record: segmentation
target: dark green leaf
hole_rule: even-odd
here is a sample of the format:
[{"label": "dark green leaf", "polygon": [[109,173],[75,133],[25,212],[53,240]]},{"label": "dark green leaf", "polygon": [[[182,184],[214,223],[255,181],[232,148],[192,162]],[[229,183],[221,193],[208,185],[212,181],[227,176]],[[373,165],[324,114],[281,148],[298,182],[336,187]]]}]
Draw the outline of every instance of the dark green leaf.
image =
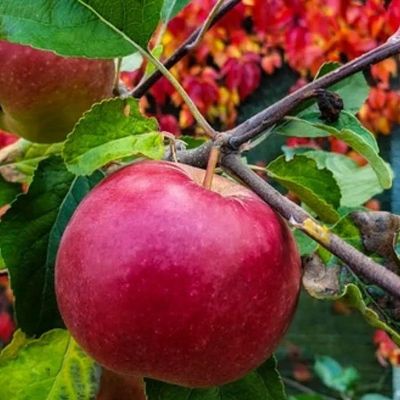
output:
[{"label": "dark green leaf", "polygon": [[35,47],[54,51],[62,55],[71,56],[84,56],[94,58],[110,58],[127,56],[136,51],[135,47],[126,40],[128,38],[143,48],[146,48],[149,40],[159,21],[163,0],[120,0],[112,2],[104,0],[80,0],[72,2],[68,0],[60,0],[56,2],[48,0],[32,0],[28,2],[21,0],[1,0],[0,5],[0,38],[19,43],[31,45]]},{"label": "dark green leaf", "polygon": [[164,23],[168,22],[170,20],[175,16],[189,3],[190,3],[190,0],[164,0],[164,3],[161,12],[161,18]]},{"label": "dark green leaf", "polygon": [[325,221],[333,223],[339,219],[339,215],[336,210],[340,205],[341,194],[338,186],[331,171],[324,168],[320,169],[315,161],[303,155],[296,155],[293,159],[287,162],[284,156],[279,157],[268,165],[267,172],[270,177],[276,180],[283,186],[289,190],[297,194],[301,200],[315,212]]},{"label": "dark green leaf", "polygon": [[0,5],[0,38],[23,44],[31,45],[38,48],[55,51],[59,54],[67,56],[84,56],[96,58],[109,58],[126,56],[134,52],[135,48],[92,13],[88,8],[76,1],[72,3],[67,0],[63,0],[55,2],[48,0],[31,0],[27,2],[23,0],[1,0]]},{"label": "dark green leaf", "polygon": [[82,118],[77,124],[72,132],[67,138],[64,148],[64,159],[69,170],[77,175],[87,175],[112,161],[135,155],[142,155],[154,159],[162,158],[164,151],[162,135],[157,130],[157,123],[155,119],[143,116],[140,112],[137,100],[132,98],[124,100],[116,98],[94,105]]},{"label": "dark green leaf", "polygon": [[15,198],[21,191],[21,184],[14,183],[8,182],[1,177],[1,174],[0,177],[0,207],[2,207],[12,202]]},{"label": "dark green leaf", "polygon": [[160,20],[160,15],[163,4],[163,0],[120,0],[111,2],[107,0],[77,0],[91,11],[104,23],[111,25],[128,37],[144,49],[146,49],[149,41]]},{"label": "dark green leaf", "polygon": [[74,400],[94,400],[98,389],[100,377],[100,368],[89,358],[83,352],[72,339],[67,331],[61,330],[55,330],[45,333],[40,339],[28,339],[21,331],[17,331],[12,342],[0,353],[0,400],[59,400],[63,399]]},{"label": "dark green leaf", "polygon": [[275,358],[271,358],[256,370],[250,373],[240,380],[236,382],[219,387],[207,389],[190,389],[172,385],[152,380],[146,380],[146,391],[148,400],[189,400],[227,400],[283,400],[287,399],[284,389],[282,381],[277,371]]},{"label": "dark green leaf", "polygon": [[50,329],[63,326],[57,307],[54,290],[54,265],[55,257],[61,235],[73,211],[83,197],[102,177],[102,173],[96,173],[88,178],[76,177],[68,171],[60,158],[54,157],[41,162],[36,172],[32,183],[27,194],[19,196],[0,223],[0,244],[1,252],[10,273],[12,286],[16,299],[15,305],[18,323],[22,330],[31,335],[40,334]]}]

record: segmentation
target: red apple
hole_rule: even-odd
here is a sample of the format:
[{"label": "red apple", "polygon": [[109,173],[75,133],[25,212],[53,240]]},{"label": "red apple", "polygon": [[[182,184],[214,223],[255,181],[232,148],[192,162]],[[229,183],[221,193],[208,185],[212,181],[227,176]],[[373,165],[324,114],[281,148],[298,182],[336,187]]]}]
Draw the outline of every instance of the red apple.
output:
[{"label": "red apple", "polygon": [[34,49],[30,47],[14,44],[4,41],[0,41],[0,116],[0,128],[19,135],[31,141],[43,143],[50,143],[64,140],[82,114],[90,108],[92,104],[112,95],[113,84],[115,73],[114,60],[91,60],[83,58],[64,58],[53,53]]},{"label": "red apple", "polygon": [[115,172],[98,185],[79,205],[62,237],[56,263],[56,291],[59,307],[66,326],[83,349],[102,365],[118,373],[148,377],[188,387],[207,387],[237,380],[268,358],[276,347],[291,321],[298,297],[301,271],[300,260],[293,236],[284,221],[268,206],[251,191],[227,179],[215,176],[212,191],[201,187],[204,171],[174,163],[148,161],[134,164]]}]

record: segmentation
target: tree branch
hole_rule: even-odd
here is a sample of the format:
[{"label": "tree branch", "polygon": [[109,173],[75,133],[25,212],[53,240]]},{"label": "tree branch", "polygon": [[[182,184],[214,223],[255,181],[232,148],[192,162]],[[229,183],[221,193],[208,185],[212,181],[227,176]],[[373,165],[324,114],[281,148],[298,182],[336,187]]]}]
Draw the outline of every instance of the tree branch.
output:
[{"label": "tree branch", "polygon": [[227,153],[222,157],[221,164],[224,169],[235,177],[239,179],[257,194],[277,212],[283,217],[294,224],[305,233],[343,261],[353,272],[384,289],[396,298],[400,298],[400,277],[389,270],[376,263],[327,229],[320,225],[303,209],[281,194],[255,173],[247,167],[243,165],[238,155],[234,153]]},{"label": "tree branch", "polygon": [[[224,135],[223,155],[221,161],[223,168],[239,179],[257,194],[277,212],[339,258],[358,275],[362,276],[370,282],[378,285],[397,298],[400,298],[400,277],[376,263],[327,229],[320,225],[303,209],[282,195],[256,174],[241,163],[240,158],[232,149],[237,150],[243,144],[254,138],[289,114],[305,100],[318,96],[318,90],[325,89],[362,70],[371,65],[381,61],[400,52],[400,41],[397,33],[384,44],[307,85],[279,101],[235,128],[218,136]],[[206,167],[212,145],[212,140],[197,148],[189,151],[182,150],[177,153],[177,161],[202,168]],[[166,68],[170,68],[185,56],[202,31],[200,26],[164,64]],[[136,88],[133,93],[133,97],[141,97],[162,75],[157,71]],[[212,21],[211,26],[237,4],[241,0],[229,0],[221,8]]]},{"label": "tree branch", "polygon": [[[165,61],[164,66],[168,69],[172,68],[176,64],[186,55],[187,55],[194,43],[196,43],[197,39],[202,33],[202,27],[200,27],[194,31],[180,47],[176,50],[172,56]],[[136,87],[132,93],[132,97],[138,98],[142,97],[162,76],[161,72],[158,69],[145,80]],[[236,5],[242,1],[240,0],[228,0],[224,5],[220,7],[218,11],[212,19],[208,27],[209,29],[214,25],[224,16]]]},{"label": "tree branch", "polygon": [[229,141],[230,148],[237,149],[243,144],[252,139],[276,123],[282,120],[285,116],[289,114],[305,100],[309,99],[316,96],[319,89],[325,89],[362,70],[373,64],[377,63],[400,52],[400,40],[393,40],[398,37],[393,35],[387,42],[344,65],[330,73],[310,83],[282,99],[228,132],[232,135]]}]

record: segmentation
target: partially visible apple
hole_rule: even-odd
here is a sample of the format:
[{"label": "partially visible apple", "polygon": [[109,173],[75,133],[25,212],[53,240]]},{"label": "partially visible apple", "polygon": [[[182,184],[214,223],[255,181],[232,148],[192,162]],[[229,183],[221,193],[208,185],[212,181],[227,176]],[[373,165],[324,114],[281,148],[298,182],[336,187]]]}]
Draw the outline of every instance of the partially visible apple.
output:
[{"label": "partially visible apple", "polygon": [[0,41],[0,128],[16,134],[33,142],[50,143],[64,140],[67,134],[84,112],[90,108],[92,104],[112,95],[113,84],[115,73],[114,60],[93,60],[82,58],[65,58],[50,52],[34,49],[30,47],[14,44],[4,41]]},{"label": "partially visible apple", "polygon": [[148,377],[188,387],[208,387],[236,380],[258,366],[271,355],[288,327],[295,309],[299,291],[301,270],[300,259],[293,236],[284,221],[250,190],[218,175],[214,178],[212,191],[200,186],[205,172],[192,167],[166,162],[145,161],[133,164],[118,171],[106,178],[84,199],[75,212],[62,237],[56,263],[56,292],[60,311],[66,325],[79,344],[100,364],[117,373]]}]

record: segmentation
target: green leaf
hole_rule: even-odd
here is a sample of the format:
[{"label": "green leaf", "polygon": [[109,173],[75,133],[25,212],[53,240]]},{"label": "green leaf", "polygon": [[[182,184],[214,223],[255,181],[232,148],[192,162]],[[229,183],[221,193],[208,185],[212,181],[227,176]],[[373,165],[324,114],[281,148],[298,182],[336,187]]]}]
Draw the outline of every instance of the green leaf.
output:
[{"label": "green leaf", "polygon": [[362,205],[367,201],[376,195],[382,192],[382,188],[374,171],[370,165],[360,167],[352,160],[344,155],[330,152],[312,150],[300,153],[318,162],[319,168],[326,168],[332,172],[341,192],[342,197],[340,203],[341,207],[358,207]]},{"label": "green leaf", "polygon": [[[330,87],[329,90],[338,94],[339,94],[343,101],[345,110],[351,111],[353,113],[357,113],[365,101],[368,97],[370,90],[370,88],[362,72],[360,72],[349,77]],[[341,64],[334,62],[328,62],[321,67],[315,78],[315,80],[339,68]]]},{"label": "green leaf", "polygon": [[128,56],[138,49],[126,40],[129,38],[143,48],[145,48],[159,21],[163,0],[120,0],[112,2],[105,0],[79,0],[72,2],[68,0],[60,0],[56,2],[47,0],[32,0],[28,2],[21,0],[1,0],[0,5],[0,38],[15,42],[53,51],[66,56],[84,56],[92,58],[110,58]]},{"label": "green leaf", "polygon": [[[395,329],[391,325],[387,318],[378,314],[371,306],[376,306],[375,301],[370,297],[364,295],[359,286],[354,283],[344,283],[339,293],[332,295],[321,294],[314,293],[312,296],[320,300],[324,300],[335,301],[340,300],[346,303],[350,307],[359,311],[369,325],[377,329],[381,329],[387,332],[398,345],[400,345],[400,333]],[[347,234],[350,235],[351,228]],[[337,280],[341,279],[338,275]],[[346,241],[352,242],[346,238]]]},{"label": "green leaf", "polygon": [[[164,48],[165,47],[161,44],[159,44],[151,50],[151,54],[154,55],[152,56],[159,60],[161,58]],[[152,74],[156,69],[156,68],[153,63],[149,63],[151,62],[147,63],[145,72],[145,76],[148,76]]]},{"label": "green leaf", "polygon": [[338,121],[334,123],[328,124],[321,121],[319,112],[312,112],[302,115],[301,122],[307,126],[319,129],[343,141],[366,158],[375,172],[382,188],[387,189],[391,187],[393,175],[389,166],[379,155],[379,149],[375,138],[372,133],[362,126],[355,116],[347,112],[342,112]]},{"label": "green leaf", "polygon": [[363,400],[391,400],[391,399],[385,396],[383,396],[379,394],[367,394],[360,399]]},{"label": "green leaf", "polygon": [[356,383],[360,379],[358,372],[352,367],[347,368],[343,368],[337,361],[330,357],[326,356],[321,356],[316,358],[316,362],[314,366],[314,370],[318,376],[326,386],[342,393],[348,392]]},{"label": "green leaf", "polygon": [[96,15],[103,22],[113,26],[120,32],[127,36],[144,49],[146,49],[149,41],[160,20],[160,15],[163,4],[163,0],[120,0],[111,2],[107,0],[78,0],[78,2],[84,5]]},{"label": "green leaf", "polygon": [[63,330],[54,330],[46,333],[38,339],[29,339],[20,331],[16,332],[13,340],[3,351],[0,355],[0,400],[58,400],[62,399],[75,400],[94,400],[98,389],[100,377],[100,369],[91,359],[87,357],[70,336],[68,332]]},{"label": "green leaf", "polygon": [[104,175],[98,172],[88,178],[75,176],[66,170],[61,158],[53,157],[41,162],[36,172],[32,183],[27,194],[18,197],[0,223],[0,246],[2,255],[11,277],[11,283],[16,299],[15,305],[18,324],[24,332],[30,335],[38,335],[50,329],[64,326],[58,311],[54,290],[54,266],[57,249],[63,231],[74,210],[84,196]]},{"label": "green leaf", "polygon": [[290,396],[289,399],[290,400],[324,400],[323,398],[316,394],[301,394],[303,395]]},{"label": "green leaf", "polygon": [[[344,105],[344,109],[353,113],[357,113],[363,103],[367,99],[370,89],[366,80],[362,73],[357,73],[328,88],[329,90],[339,94],[343,101]],[[287,136],[304,137],[324,137],[330,135],[326,131],[317,127],[306,124],[302,121],[303,117],[310,112],[320,114],[318,107],[315,101],[307,101],[304,106],[297,110],[298,118],[291,119],[277,125],[274,131],[279,134]],[[317,79],[338,68],[340,64],[334,62],[324,63],[314,79]],[[311,103],[311,107],[306,105]]]},{"label": "green leaf", "polygon": [[148,379],[146,381],[146,393],[149,400],[189,400],[228,400],[283,400],[287,399],[284,389],[282,381],[276,368],[276,360],[272,358],[256,370],[250,373],[240,380],[223,386],[206,389],[191,389],[172,385]]},{"label": "green leaf", "polygon": [[71,2],[67,0],[52,2],[48,0],[31,0],[27,2],[23,0],[1,0],[0,5],[0,38],[13,42],[29,45],[38,48],[55,51],[59,54],[67,56],[83,56],[97,58],[107,58],[122,57],[133,53],[136,49],[121,36],[100,20],[86,7],[77,1]]},{"label": "green leaf", "polygon": [[338,186],[331,171],[318,168],[318,164],[313,160],[303,155],[296,155],[293,159],[287,162],[284,155],[271,162],[267,167],[267,172],[270,177],[276,180],[283,186],[289,190],[297,194],[302,201],[320,216],[324,221],[334,223],[339,219],[339,215],[336,210],[340,205],[341,194]]},{"label": "green leaf", "polygon": [[124,100],[116,98],[101,102],[88,111],[77,124],[71,134],[69,134],[65,143],[63,155],[68,168],[72,172],[77,175],[87,175],[112,161],[131,156],[142,155],[149,158],[156,159],[162,158],[164,151],[162,135],[157,130],[157,123],[155,119],[145,117],[140,112],[137,100],[131,98]]},{"label": "green leaf", "polygon": [[2,178],[0,174],[0,207],[2,207],[12,202],[19,193],[21,193],[21,185],[16,183],[8,182],[3,178]]},{"label": "green leaf", "polygon": [[166,23],[179,13],[186,5],[190,3],[190,0],[164,0],[164,3],[161,12],[161,18],[164,23]]},{"label": "green leaf", "polygon": [[300,254],[302,257],[313,253],[316,251],[318,247],[318,243],[313,240],[300,230],[296,229],[295,231],[294,229],[294,234],[296,241]]},{"label": "green leaf", "polygon": [[338,296],[335,297],[336,300],[340,299],[346,302],[350,306],[358,310],[363,316],[368,323],[375,328],[385,330],[399,346],[400,344],[400,333],[393,329],[389,324],[382,320],[377,312],[368,306],[359,287],[352,283],[345,285],[342,293]]},{"label": "green leaf", "polygon": [[11,178],[13,182],[19,182],[30,183],[35,170],[40,162],[41,161],[53,155],[57,155],[61,154],[63,143],[45,144],[41,144],[33,143],[23,139],[21,139],[10,146],[8,146],[0,151],[0,173],[5,176],[7,176],[7,181]]}]

